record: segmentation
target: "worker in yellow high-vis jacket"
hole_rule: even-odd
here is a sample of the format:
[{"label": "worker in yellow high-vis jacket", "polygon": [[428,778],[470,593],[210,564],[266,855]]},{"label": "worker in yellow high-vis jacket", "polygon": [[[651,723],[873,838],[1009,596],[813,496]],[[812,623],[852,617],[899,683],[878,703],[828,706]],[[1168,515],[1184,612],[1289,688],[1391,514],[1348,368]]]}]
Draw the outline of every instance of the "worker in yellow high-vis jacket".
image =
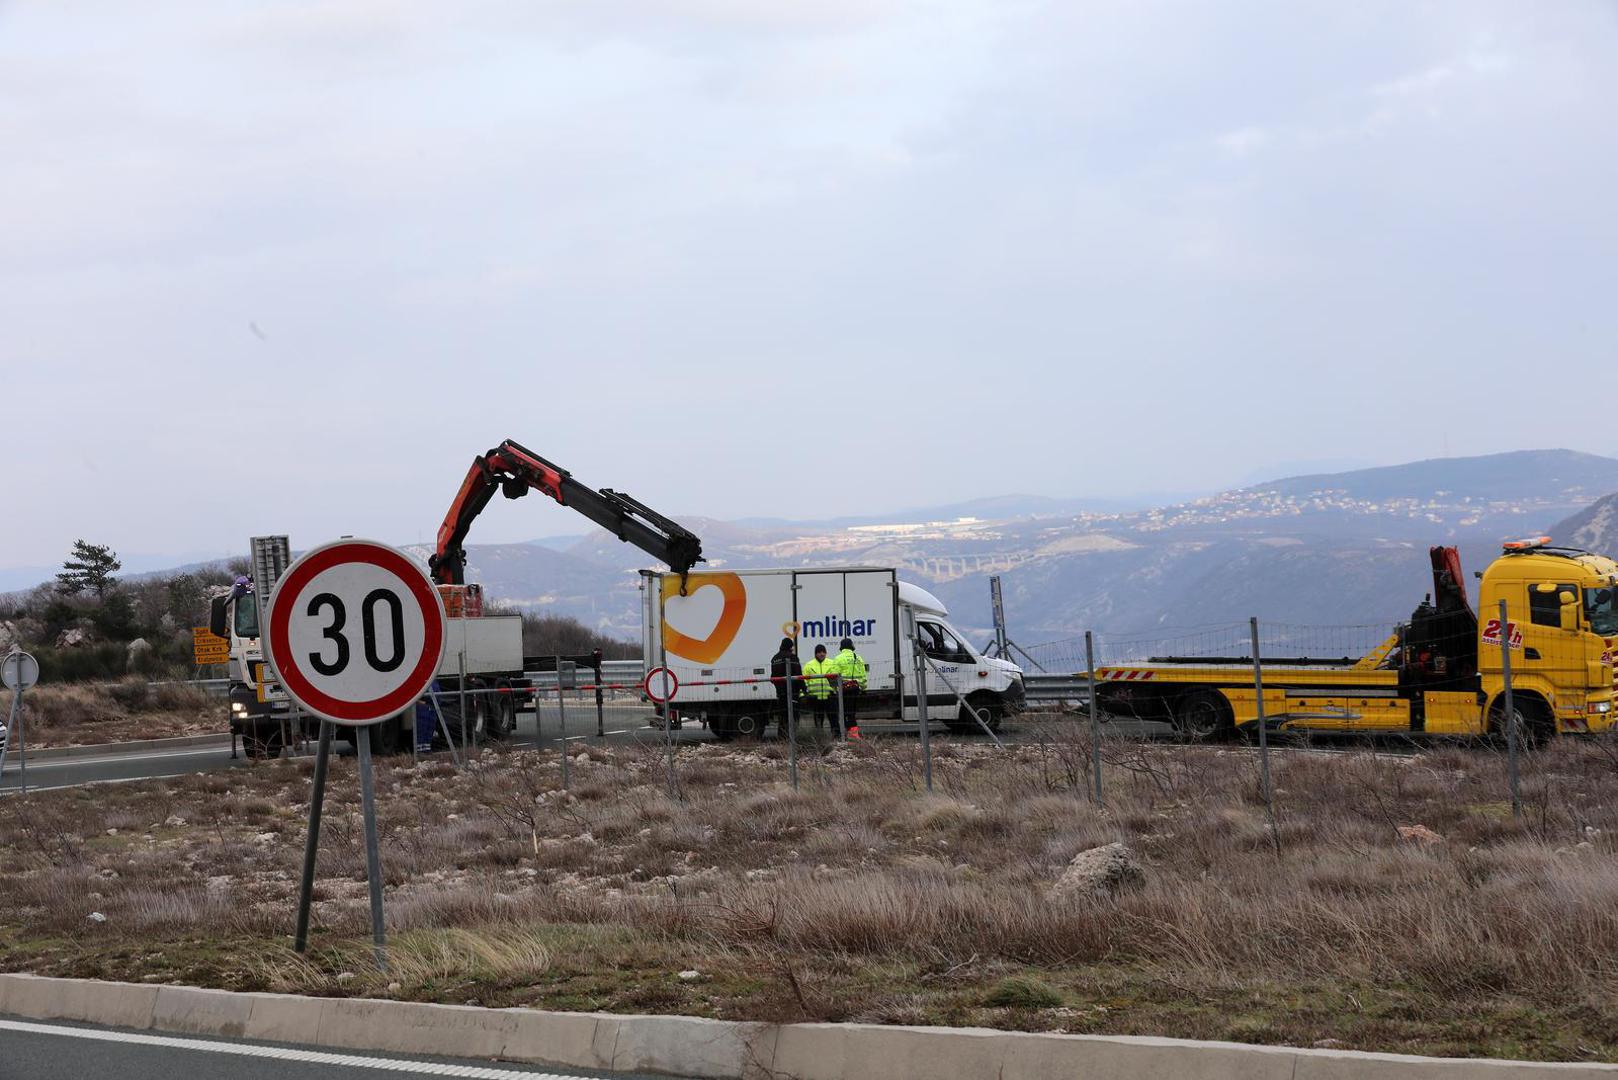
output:
[{"label": "worker in yellow high-vis jacket", "polygon": [[815,730],[819,731],[829,722],[835,735],[840,734],[837,725],[832,683],[827,676],[831,673],[831,665],[825,644],[816,644],[813,658],[802,666],[805,679],[805,700],[812,712]]},{"label": "worker in yellow high-vis jacket", "polygon": [[857,707],[859,700],[867,688],[868,669],[865,662],[854,649],[852,639],[846,637],[841,640],[839,653],[830,661],[829,669],[840,689],[843,699],[843,714],[848,736],[852,738],[858,738]]}]

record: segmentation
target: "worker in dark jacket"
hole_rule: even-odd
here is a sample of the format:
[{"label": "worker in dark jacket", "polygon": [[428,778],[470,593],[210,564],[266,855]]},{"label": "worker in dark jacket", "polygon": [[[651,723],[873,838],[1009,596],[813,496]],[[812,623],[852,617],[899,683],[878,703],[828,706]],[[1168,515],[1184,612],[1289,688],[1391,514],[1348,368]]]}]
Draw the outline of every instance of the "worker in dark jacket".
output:
[{"label": "worker in dark jacket", "polygon": [[778,730],[784,735],[787,731],[788,705],[789,695],[795,703],[803,694],[802,668],[795,651],[795,644],[792,638],[783,637],[777,652],[771,659],[770,672],[777,698]]}]

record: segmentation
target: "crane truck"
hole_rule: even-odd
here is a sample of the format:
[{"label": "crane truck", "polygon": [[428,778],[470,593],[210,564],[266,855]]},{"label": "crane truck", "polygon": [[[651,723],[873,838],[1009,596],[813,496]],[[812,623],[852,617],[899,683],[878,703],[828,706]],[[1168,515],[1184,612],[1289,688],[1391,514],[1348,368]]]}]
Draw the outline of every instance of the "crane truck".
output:
[{"label": "crane truck", "polygon": [[[523,673],[530,667],[523,654],[521,616],[484,614],[480,586],[465,583],[466,554],[463,545],[472,524],[498,491],[511,500],[536,489],[667,564],[675,574],[684,576],[702,557],[699,537],[620,491],[587,488],[567,471],[509,439],[474,459],[437,533],[435,550],[428,560],[429,574],[444,601],[448,618],[447,643],[437,681],[440,707],[451,737],[462,738],[469,732],[500,738],[511,732],[519,708],[532,699],[532,686]],[[285,536],[253,539],[253,577],[239,579],[229,593],[213,598],[209,629],[230,642],[230,720],[232,733],[241,736],[249,757],[276,756],[292,730],[291,707],[264,660],[258,631],[260,603],[291,559]],[[373,746],[379,753],[409,748],[412,739],[430,738],[432,720],[413,708],[375,726]],[[458,691],[466,689],[464,717]]]},{"label": "crane truck", "polygon": [[[1613,726],[1614,662],[1618,655],[1618,561],[1582,550],[1553,546],[1548,536],[1508,543],[1480,577],[1481,618],[1472,609],[1455,547],[1432,547],[1429,553],[1435,590],[1393,634],[1365,656],[1338,660],[1268,659],[1260,662],[1264,723],[1277,730],[1489,736],[1505,730],[1504,652],[1510,655],[1512,717],[1529,738],[1607,730]],[[1137,663],[1097,667],[1093,689],[1098,707],[1111,715],[1170,722],[1185,736],[1204,741],[1255,729],[1260,713],[1251,657],[1164,656]],[[1502,599],[1508,616],[1498,617]]]}]

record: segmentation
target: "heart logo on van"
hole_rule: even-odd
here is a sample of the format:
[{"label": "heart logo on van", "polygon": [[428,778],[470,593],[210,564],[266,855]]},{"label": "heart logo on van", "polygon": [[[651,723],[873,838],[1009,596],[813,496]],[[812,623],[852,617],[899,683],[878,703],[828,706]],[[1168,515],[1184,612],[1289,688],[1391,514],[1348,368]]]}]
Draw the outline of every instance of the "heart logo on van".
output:
[{"label": "heart logo on van", "polygon": [[[706,588],[716,588],[722,597],[723,606],[711,632],[704,639],[692,637],[670,626],[666,617],[663,621],[663,645],[667,652],[700,664],[711,664],[719,659],[737,636],[745,614],[747,598],[744,584],[736,573],[695,573],[688,575],[685,599],[690,599]],[[665,616],[671,599],[680,599],[680,578],[676,575],[667,575],[662,578],[661,595]]]}]

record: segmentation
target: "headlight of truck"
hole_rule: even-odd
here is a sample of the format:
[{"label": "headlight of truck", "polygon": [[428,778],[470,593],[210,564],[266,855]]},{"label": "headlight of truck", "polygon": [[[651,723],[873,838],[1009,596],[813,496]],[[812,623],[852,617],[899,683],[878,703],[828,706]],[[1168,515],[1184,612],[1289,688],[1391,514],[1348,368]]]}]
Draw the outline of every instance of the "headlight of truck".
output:
[{"label": "headlight of truck", "polygon": [[1590,711],[1594,713],[1607,713],[1611,711],[1612,705],[1611,701],[1604,701],[1594,703],[1590,705]]},{"label": "headlight of truck", "polygon": [[238,702],[231,702],[231,709],[232,715],[240,717],[248,714],[248,708],[244,703]]}]

